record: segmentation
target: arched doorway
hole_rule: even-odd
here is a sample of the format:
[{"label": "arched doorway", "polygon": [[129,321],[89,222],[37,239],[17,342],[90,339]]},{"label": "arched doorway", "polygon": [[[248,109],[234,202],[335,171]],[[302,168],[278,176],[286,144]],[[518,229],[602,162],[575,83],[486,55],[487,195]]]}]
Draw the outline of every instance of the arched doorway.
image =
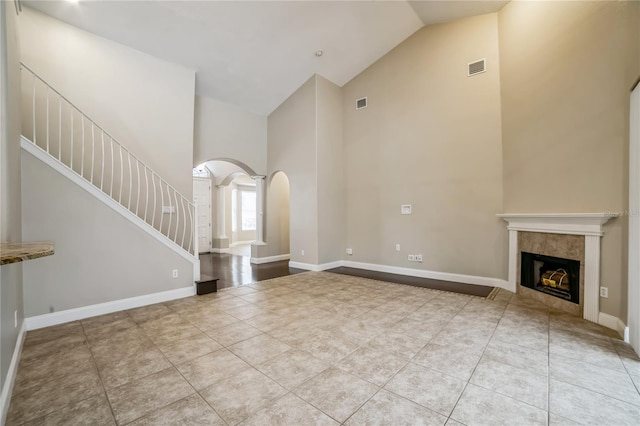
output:
[{"label": "arched doorway", "polygon": [[[256,240],[257,216],[258,207],[256,192],[255,171],[241,161],[225,158],[210,160],[194,168],[194,196],[198,184],[202,185],[201,180],[208,179],[210,192],[206,204],[202,199],[201,194],[197,201],[200,206],[210,206],[211,213],[210,220],[211,225],[210,229],[202,228],[211,242],[209,251],[213,253],[233,253],[244,256],[250,257],[250,244]],[[199,207],[199,216],[206,217]]]},{"label": "arched doorway", "polygon": [[288,177],[284,171],[276,171],[271,176],[269,180],[267,211],[267,226],[266,239],[270,254],[272,258],[278,258],[287,259],[290,254],[290,186]]}]

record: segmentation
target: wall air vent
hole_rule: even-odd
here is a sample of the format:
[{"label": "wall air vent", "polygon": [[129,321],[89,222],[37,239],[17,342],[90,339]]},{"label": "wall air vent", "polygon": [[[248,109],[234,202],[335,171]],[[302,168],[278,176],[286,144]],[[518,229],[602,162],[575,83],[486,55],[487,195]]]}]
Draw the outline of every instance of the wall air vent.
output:
[{"label": "wall air vent", "polygon": [[356,110],[362,109],[367,107],[367,97],[363,97],[356,100]]},{"label": "wall air vent", "polygon": [[486,72],[486,58],[485,60],[484,58],[477,61],[468,64],[468,76],[472,76],[478,74]]}]

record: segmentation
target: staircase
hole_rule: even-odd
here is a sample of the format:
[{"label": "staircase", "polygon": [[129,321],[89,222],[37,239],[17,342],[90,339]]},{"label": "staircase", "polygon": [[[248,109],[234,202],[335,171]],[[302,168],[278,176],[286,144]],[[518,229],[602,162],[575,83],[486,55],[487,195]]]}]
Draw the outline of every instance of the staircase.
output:
[{"label": "staircase", "polygon": [[196,206],[95,122],[24,64],[21,64],[22,92],[22,148],[60,171],[125,216],[173,250],[194,263],[194,279],[199,280],[199,265],[197,247]]}]

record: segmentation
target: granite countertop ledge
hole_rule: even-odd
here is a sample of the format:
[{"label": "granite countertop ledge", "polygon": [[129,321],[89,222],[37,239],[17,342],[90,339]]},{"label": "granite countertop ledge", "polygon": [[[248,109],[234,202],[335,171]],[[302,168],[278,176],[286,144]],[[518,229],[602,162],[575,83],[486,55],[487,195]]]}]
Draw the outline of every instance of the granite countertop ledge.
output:
[{"label": "granite countertop ledge", "polygon": [[52,255],[54,254],[54,242],[34,242],[8,243],[4,242],[0,243],[0,265],[10,264]]}]

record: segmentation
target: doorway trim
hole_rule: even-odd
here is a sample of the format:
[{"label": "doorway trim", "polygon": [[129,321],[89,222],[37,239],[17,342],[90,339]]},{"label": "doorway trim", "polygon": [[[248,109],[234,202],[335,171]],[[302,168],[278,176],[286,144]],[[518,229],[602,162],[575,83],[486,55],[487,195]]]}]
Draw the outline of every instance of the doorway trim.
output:
[{"label": "doorway trim", "polygon": [[637,353],[640,353],[640,266],[637,261],[640,256],[640,83],[640,79],[638,79],[631,91],[630,104],[629,164],[629,194],[628,229],[629,234],[628,257],[628,301],[627,324],[629,331],[629,342]]},{"label": "doorway trim", "polygon": [[[195,186],[196,182],[206,182],[208,185],[208,198],[207,196],[208,204],[208,228],[207,237],[208,245],[207,249],[203,251],[200,244],[200,241],[198,241],[198,253],[210,253],[212,249],[212,234],[213,236],[212,227],[212,199],[211,194],[212,182],[211,178],[193,177],[194,190],[193,192],[194,204],[199,205],[197,204],[203,205],[203,203],[196,203],[196,195]],[[199,227],[200,214],[202,213],[202,207],[197,207],[198,216],[196,219],[196,227]],[[202,235],[199,229],[198,236]]]}]

